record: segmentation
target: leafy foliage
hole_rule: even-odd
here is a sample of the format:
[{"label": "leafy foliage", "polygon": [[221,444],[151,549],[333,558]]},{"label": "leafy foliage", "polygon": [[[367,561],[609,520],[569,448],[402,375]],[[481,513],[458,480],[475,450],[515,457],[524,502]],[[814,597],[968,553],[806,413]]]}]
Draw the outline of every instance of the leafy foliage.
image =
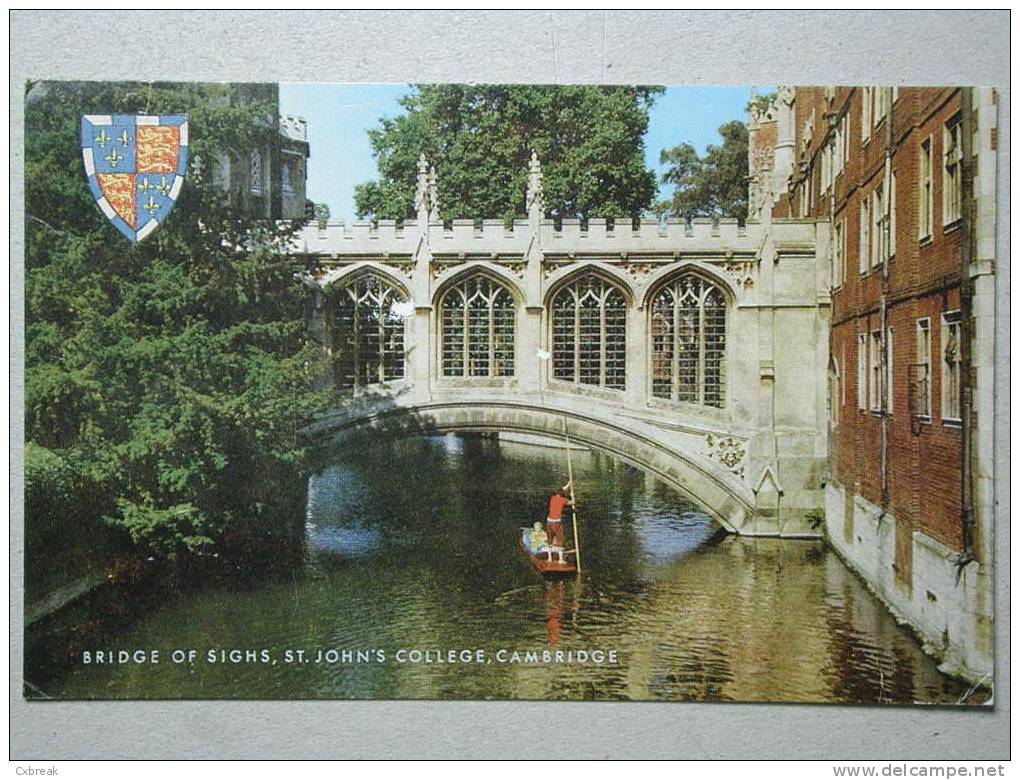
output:
[{"label": "leafy foliage", "polygon": [[741,221],[747,218],[748,130],[742,122],[734,120],[719,127],[722,145],[709,145],[704,156],[700,156],[691,144],[683,143],[661,152],[660,163],[670,166],[662,176],[662,182],[675,185],[671,199],[659,203],[657,211],[682,218],[703,217],[734,217]]},{"label": "leafy foliage", "polygon": [[769,92],[761,93],[756,95],[748,101],[746,109],[749,113],[758,114],[767,112],[776,99],[777,94],[774,90]]},{"label": "leafy foliage", "polygon": [[[274,489],[270,475],[282,478],[296,471],[304,453],[297,433],[324,399],[309,390],[319,357],[305,342],[302,314],[304,294],[283,248],[298,226],[243,218],[213,181],[212,166],[220,154],[241,155],[273,131],[274,101],[238,100],[234,89],[223,84],[41,83],[28,86],[26,98],[26,470],[29,486],[66,482],[88,505],[67,505],[68,522],[81,513],[99,513],[140,542],[168,555],[213,544],[232,524],[243,523],[267,509]],[[179,201],[165,223],[140,245],[130,245],[105,219],[88,192],[77,138],[81,113],[187,113],[190,127],[190,167]],[[31,489],[25,516],[32,521]]]},{"label": "leafy foliage", "polygon": [[382,178],[359,185],[354,195],[359,216],[403,220],[413,215],[417,160],[422,152],[435,166],[439,180],[439,201],[441,218],[510,218],[524,216],[528,162],[534,149],[542,163],[544,199],[547,217],[636,217],[650,206],[656,191],[655,173],[644,166],[643,138],[648,126],[648,113],[661,87],[518,85],[422,85],[400,102],[406,112],[393,119],[384,118],[369,134]]}]

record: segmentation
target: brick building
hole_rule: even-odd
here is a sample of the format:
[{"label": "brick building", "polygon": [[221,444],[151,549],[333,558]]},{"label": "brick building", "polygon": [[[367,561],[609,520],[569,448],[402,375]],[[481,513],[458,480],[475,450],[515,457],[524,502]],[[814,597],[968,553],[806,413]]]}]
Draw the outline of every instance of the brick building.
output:
[{"label": "brick building", "polygon": [[803,87],[781,89],[774,104],[751,119],[752,219],[810,218],[827,224],[831,300],[828,373],[829,471],[826,487],[826,526],[831,543],[898,614],[913,625],[948,665],[973,678],[992,674],[992,395],[994,296],[995,95],[991,90],[965,88]]}]

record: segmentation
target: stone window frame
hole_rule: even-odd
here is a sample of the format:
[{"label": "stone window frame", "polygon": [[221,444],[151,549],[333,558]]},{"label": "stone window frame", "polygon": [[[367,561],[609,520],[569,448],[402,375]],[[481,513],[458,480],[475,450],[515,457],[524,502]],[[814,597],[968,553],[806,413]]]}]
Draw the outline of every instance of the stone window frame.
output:
[{"label": "stone window frame", "polygon": [[890,261],[896,257],[896,229],[897,191],[896,187],[897,181],[897,174],[895,169],[890,170],[890,184],[888,196],[888,225],[887,256]]},{"label": "stone window frame", "polygon": [[804,177],[800,185],[801,195],[799,203],[798,216],[802,219],[808,219],[813,201],[813,178],[814,166],[812,166]]},{"label": "stone window frame", "polygon": [[928,135],[918,146],[918,239],[921,243],[931,240],[934,218],[933,210],[934,200],[933,143],[932,135]]},{"label": "stone window frame", "polygon": [[847,162],[849,162],[850,152],[850,117],[848,111],[842,117],[840,123],[840,129],[838,132],[838,137],[840,141],[842,159],[839,166],[838,175],[842,173]]},{"label": "stone window frame", "polygon": [[[840,389],[841,393],[840,400],[840,406],[846,406],[847,402],[846,398],[847,390],[848,378],[844,376]],[[847,366],[846,351],[846,341],[841,338],[841,357],[839,365],[843,366],[845,371]]]},{"label": "stone window frame", "polygon": [[840,364],[835,356],[830,356],[830,361],[828,375],[828,389],[827,393],[828,407],[828,418],[830,423],[834,426],[838,426],[840,419],[840,411],[842,395],[842,378],[840,372]]},{"label": "stone window frame", "polygon": [[830,265],[831,285],[833,290],[841,289],[844,283],[846,256],[846,218],[842,218],[833,220],[833,229],[830,238]]},{"label": "stone window frame", "polygon": [[845,164],[848,160],[848,113],[844,112],[835,125],[831,142],[831,183],[834,185],[839,176],[843,173]]},{"label": "stone window frame", "polygon": [[[650,291],[646,299],[647,318],[645,323],[648,348],[647,372],[648,394],[653,401],[675,404],[691,404],[707,408],[726,409],[729,353],[727,342],[733,298],[723,284],[707,275],[688,268],[676,272],[661,280]],[[697,342],[694,370],[693,398],[689,397],[690,382],[682,385],[680,380],[682,365],[677,347],[681,337],[680,321],[686,311],[696,322],[693,335]],[[656,392],[656,335],[670,339],[668,397]],[[669,292],[671,304],[668,308],[668,333],[655,334],[654,326],[660,295]],[[698,281],[700,290],[680,290],[686,280]],[[721,339],[722,348],[710,349],[705,345],[708,338]],[[714,363],[717,382],[713,384],[709,382],[709,359]],[[716,300],[711,304],[712,318],[706,317],[706,305],[713,296]],[[684,299],[692,300],[694,307],[680,305]],[[722,315],[720,324],[718,315],[720,311]]]},{"label": "stone window frame", "polygon": [[925,367],[923,371],[916,371],[925,375],[918,381],[924,381],[925,385],[924,411],[917,411],[918,405],[915,400],[914,417],[925,422],[930,422],[932,417],[932,391],[933,375],[931,355],[933,343],[931,336],[931,319],[928,315],[916,319],[915,326],[915,365],[919,367]]},{"label": "stone window frame", "polygon": [[824,194],[829,189],[831,182],[831,163],[829,155],[831,142],[827,142],[822,145],[819,153],[820,163],[820,192]]},{"label": "stone window frame", "polygon": [[871,88],[872,102],[872,124],[873,128],[879,128],[888,115],[892,102],[890,98],[890,88],[877,86]]},{"label": "stone window frame", "polygon": [[[437,296],[437,374],[440,381],[455,382],[464,381],[474,384],[512,380],[516,375],[517,363],[516,356],[519,301],[514,289],[505,281],[480,269],[456,276]],[[459,312],[460,316],[459,340],[449,329],[453,321],[452,317]],[[447,305],[452,295],[460,295],[459,307],[454,308]],[[474,370],[484,365],[484,372]],[[460,351],[459,361],[455,352]],[[509,334],[509,344],[505,343]]]},{"label": "stone window frame", "polygon": [[[962,326],[961,311],[958,309],[941,313],[940,341],[942,369],[941,378],[941,417],[943,424],[958,426],[962,424],[961,392],[962,382],[960,359],[960,339],[962,335]],[[954,355],[951,361],[949,352],[952,345]]]},{"label": "stone window frame", "polygon": [[264,195],[264,161],[261,149],[252,149],[250,154],[249,165],[249,184],[250,192],[255,195]]},{"label": "stone window frame", "polygon": [[[335,383],[340,390],[351,390],[356,393],[365,388],[405,380],[408,374],[406,343],[407,339],[407,319],[393,312],[394,303],[407,304],[410,300],[407,291],[398,283],[377,272],[367,270],[355,274],[331,286],[329,290],[330,306],[333,320],[334,346],[333,362]],[[348,374],[343,368],[347,356],[337,356],[335,347],[336,339],[343,338],[340,317],[345,315],[346,306],[341,304],[353,304],[352,322],[356,322],[351,360],[350,383],[345,382]],[[371,346],[370,337],[361,340],[360,321],[355,318],[361,304],[369,304],[379,326],[376,332],[378,352],[367,358],[363,349]],[[376,381],[361,382],[362,374],[361,367],[369,360],[375,365]],[[376,288],[372,289],[368,282],[376,282]],[[400,342],[394,346],[389,342]]]},{"label": "stone window frame", "polygon": [[882,359],[882,332],[879,328],[870,332],[869,347],[869,359],[868,363],[869,369],[868,406],[872,413],[879,414],[882,410],[882,396],[881,389],[882,375],[885,369]]},{"label": "stone window frame", "polygon": [[[626,366],[627,340],[627,322],[632,303],[627,292],[620,284],[593,270],[586,270],[559,285],[548,298],[548,341],[551,355],[550,380],[575,388],[591,388],[603,391],[625,392],[628,380]],[[599,338],[593,348],[591,341],[585,344],[583,303],[589,300],[597,302]],[[562,337],[568,324],[557,320],[557,305],[563,296],[573,297],[572,340],[569,346],[563,346]],[[598,382],[583,381],[584,365],[598,364]],[[601,286],[597,295],[591,287],[578,294],[578,288],[596,280]],[[607,307],[610,297],[619,295],[619,305],[614,304],[611,312]],[[572,370],[565,371],[559,362],[569,356]],[[611,371],[610,365],[619,367]]]},{"label": "stone window frame", "polygon": [[857,354],[856,358],[857,376],[857,406],[859,411],[864,412],[867,408],[867,335],[864,331],[857,334]]},{"label": "stone window frame", "polygon": [[943,127],[942,170],[942,222],[944,231],[947,232],[957,227],[961,223],[963,191],[962,178],[963,151],[962,122],[961,115],[957,112]]},{"label": "stone window frame", "polygon": [[859,272],[861,276],[867,275],[870,270],[870,245],[871,241],[870,210],[869,206],[870,198],[867,194],[859,196],[859,231],[860,229],[858,252],[858,258]]},{"label": "stone window frame", "polygon": [[884,378],[885,384],[885,413],[889,415],[893,415],[894,405],[894,328],[891,326],[887,326],[886,331]]},{"label": "stone window frame", "polygon": [[879,269],[886,258],[886,242],[885,231],[888,224],[885,213],[885,199],[884,182],[879,181],[871,191],[870,198],[869,255],[869,269]]},{"label": "stone window frame", "polygon": [[283,193],[290,194],[294,194],[296,190],[293,184],[293,175],[292,175],[290,163],[286,161],[281,161],[281,188]]},{"label": "stone window frame", "polygon": [[872,121],[872,88],[866,86],[862,88],[861,113],[861,139],[862,145],[867,144],[871,137]]}]

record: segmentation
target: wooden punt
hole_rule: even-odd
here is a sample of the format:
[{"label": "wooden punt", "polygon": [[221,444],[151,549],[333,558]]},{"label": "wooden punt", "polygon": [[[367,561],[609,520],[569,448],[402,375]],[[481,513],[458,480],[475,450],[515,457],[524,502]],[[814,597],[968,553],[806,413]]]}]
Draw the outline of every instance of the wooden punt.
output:
[{"label": "wooden punt", "polygon": [[519,545],[522,551],[528,558],[532,566],[541,574],[546,577],[556,577],[565,576],[577,573],[576,558],[574,551],[564,551],[561,561],[558,555],[546,551],[534,552],[529,545],[528,541],[532,528],[520,528]]}]

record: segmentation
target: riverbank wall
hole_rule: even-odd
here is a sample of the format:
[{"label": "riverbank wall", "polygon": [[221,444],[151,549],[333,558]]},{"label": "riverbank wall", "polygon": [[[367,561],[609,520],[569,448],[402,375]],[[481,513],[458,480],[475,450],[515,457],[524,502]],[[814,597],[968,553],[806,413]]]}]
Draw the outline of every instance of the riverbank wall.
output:
[{"label": "riverbank wall", "polygon": [[[994,668],[994,639],[992,613],[992,582],[988,569],[975,560],[967,560],[923,532],[915,530],[908,535],[897,533],[897,518],[858,495],[848,495],[847,490],[836,482],[826,486],[826,521],[827,541],[848,566],[858,574],[898,621],[910,627],[920,639],[925,650],[940,662],[940,671],[988,688],[992,688]],[[910,576],[897,567],[896,545],[905,535],[910,546]]]}]

